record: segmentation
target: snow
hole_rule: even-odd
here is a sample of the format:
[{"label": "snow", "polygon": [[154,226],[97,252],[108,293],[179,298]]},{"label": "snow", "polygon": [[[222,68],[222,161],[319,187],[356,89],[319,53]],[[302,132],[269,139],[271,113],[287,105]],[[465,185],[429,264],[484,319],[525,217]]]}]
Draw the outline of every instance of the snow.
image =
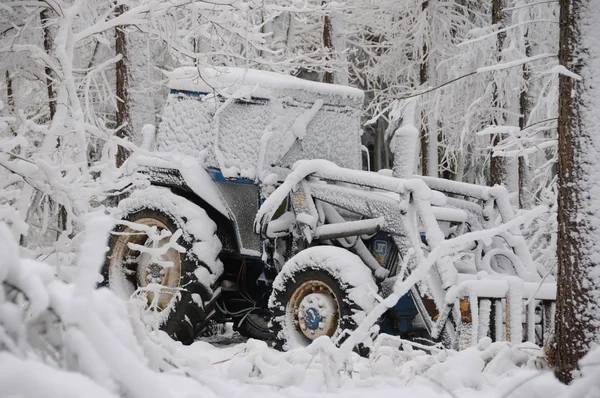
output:
[{"label": "snow", "polygon": [[351,232],[364,230],[367,231],[379,231],[384,224],[385,226],[385,220],[382,216],[378,218],[347,222],[340,224],[333,223],[320,226],[315,230],[315,238],[327,236],[353,236]]},{"label": "snow", "polygon": [[[419,146],[419,131],[415,125],[416,119],[416,101],[412,99],[398,105],[399,109],[395,109],[390,112],[392,116],[401,119],[400,127],[394,131],[391,138],[390,147],[394,155],[393,166],[394,176],[404,178],[410,178],[413,174],[416,168],[416,163],[417,153]],[[403,113],[401,117],[397,115],[399,112]]]},{"label": "snow", "polygon": [[142,141],[141,148],[147,151],[154,151],[156,150],[155,146],[156,142],[156,127],[151,124],[146,124],[141,128]]},{"label": "snow", "polygon": [[[477,346],[462,352],[428,349],[397,339],[373,342],[373,356],[368,359],[339,351],[325,339],[287,354],[275,352],[259,341],[219,348],[202,342],[183,348],[141,321],[135,299],[127,304],[105,289],[94,290],[112,220],[101,216],[103,200],[145,183],[136,177],[112,180],[121,171],[112,165],[117,144],[132,148],[114,137],[109,115],[115,108],[113,65],[122,55],[113,56],[109,38],[114,26],[135,25],[129,38],[156,35],[170,47],[159,50],[174,60],[163,65],[147,62],[148,70],[170,68],[172,64],[203,63],[236,64],[291,72],[333,70],[336,82],[347,80],[350,70],[370,92],[368,116],[385,112],[391,99],[404,98],[429,87],[441,87],[420,96],[410,122],[399,129],[416,138],[422,117],[441,140],[442,168],[451,168],[459,181],[484,181],[489,140],[475,137],[478,131],[508,134],[507,140],[494,148],[494,156],[522,156],[537,175],[530,182],[533,202],[553,187],[556,142],[553,127],[555,118],[559,75],[582,81],[589,90],[583,97],[582,130],[598,131],[596,83],[598,43],[588,39],[583,59],[591,60],[579,75],[555,65],[557,49],[558,2],[516,0],[505,24],[489,26],[489,7],[470,0],[469,5],[431,2],[425,11],[418,0],[399,8],[395,1],[328,3],[314,9],[302,0],[292,0],[293,5],[219,0],[214,3],[153,0],[131,8],[119,17],[91,2],[76,0],[50,14],[51,50],[41,47],[37,2],[9,2],[0,6],[6,19],[2,40],[2,94],[8,94],[8,83],[16,84],[0,119],[2,162],[2,166],[23,176],[0,180],[1,216],[12,231],[0,225],[0,230],[0,332],[0,395],[35,396],[350,396],[381,395],[434,396],[549,396],[567,393],[577,397],[599,395],[597,371],[598,351],[590,354],[573,389],[558,385],[549,372],[541,373],[531,361],[539,348],[515,343],[519,332],[510,335],[515,344],[491,344],[480,330],[491,310],[481,301],[479,331],[468,336]],[[183,162],[174,152],[149,164],[178,168],[187,184],[227,217],[232,215],[204,168],[218,165],[226,176],[240,176],[272,185],[287,173],[270,165],[289,167],[300,158],[324,158],[351,168],[360,168],[359,134],[360,90],[311,82],[268,72],[243,69],[192,67],[173,72],[170,87],[210,92],[201,101],[172,94],[168,99],[183,103],[177,111],[167,110],[156,133],[145,127],[143,149],[184,152],[195,159]],[[542,255],[546,269],[533,261],[523,240],[506,230],[496,235],[518,251],[511,263],[527,283],[502,275],[491,256],[502,252],[492,249],[469,275],[444,273],[444,278],[461,286],[474,304],[477,295],[499,294],[527,302],[529,319],[537,299],[553,300],[556,294],[552,276],[556,236],[556,210],[535,233]],[[386,204],[412,212],[420,205],[428,241],[443,248],[446,240],[433,226],[441,217],[465,221],[481,216],[480,205],[420,188],[419,184],[344,172],[324,163],[298,166],[298,177],[302,166],[319,168],[314,174],[338,176],[351,183],[370,181],[373,189],[390,189]],[[34,189],[66,207],[68,229],[44,251],[48,265],[21,257],[34,255],[14,242],[37,225],[23,222]],[[580,145],[583,164],[584,197],[576,199],[578,219],[589,230],[597,230],[597,138],[584,137]],[[165,190],[144,198],[134,193],[131,201],[155,202],[193,216],[188,223],[193,235],[214,234],[214,226],[196,210],[181,202],[163,203]],[[499,203],[500,212],[513,217],[508,195],[493,189],[442,183],[439,189]],[[130,97],[134,128],[155,115],[148,86]],[[331,16],[335,46],[330,60],[321,53],[323,11]],[[532,99],[525,130],[516,131],[517,95],[525,89]],[[598,9],[591,0],[584,14],[582,34],[591,37],[598,31]],[[58,113],[49,118],[43,65],[50,69]],[[266,96],[271,101],[253,114],[244,112],[240,99]],[[35,200],[31,211],[40,210],[41,229],[55,228],[47,203],[37,208]],[[576,235],[589,259],[598,257],[596,240]],[[194,252],[215,255],[220,245],[211,240],[193,245]],[[521,326],[515,300],[509,305],[510,331]],[[139,52],[130,49],[131,72],[144,72]],[[487,226],[498,233],[498,214],[486,205]],[[289,229],[297,220],[290,213],[271,229]],[[507,126],[483,130],[501,111]],[[319,224],[313,212],[298,215],[307,225]],[[29,297],[12,303],[13,284]],[[484,235],[469,237],[486,245],[499,239]],[[499,31],[506,33],[505,48],[494,48]],[[427,82],[417,82],[419,64],[426,66]],[[104,163],[94,163],[89,152],[102,150]],[[497,337],[506,330],[502,317],[496,317]],[[412,205],[397,198],[410,192],[417,199]],[[596,270],[582,283],[592,286],[599,279]],[[210,270],[199,267],[197,274],[209,281]],[[371,191],[365,198],[376,200],[385,195]],[[498,107],[489,99],[495,83]],[[386,150],[381,140],[376,140],[377,155]],[[217,8],[233,21],[214,17]],[[444,264],[431,264],[433,271],[445,271]],[[506,303],[496,300],[493,308],[504,310]],[[469,19],[455,7],[469,7]],[[464,41],[470,28],[474,39]],[[456,79],[469,70],[473,75]]]},{"label": "snow", "polygon": [[214,183],[212,179],[205,169],[201,159],[197,157],[182,155],[178,153],[145,153],[140,151],[128,159],[126,166],[129,172],[135,172],[139,166],[152,168],[153,167],[172,169],[178,170],[183,178],[186,185],[211,206],[228,218],[232,217],[229,209],[224,199]]},{"label": "snow", "polygon": [[434,215],[436,220],[441,221],[439,220],[447,221],[464,222],[468,220],[468,215],[463,209],[447,208],[433,206],[432,211]]},{"label": "snow", "polygon": [[490,125],[492,126],[488,126],[483,130],[482,131],[475,133],[479,136],[487,135],[504,134],[513,134],[517,133],[521,130],[520,127],[516,126],[500,126]]},{"label": "snow", "polygon": [[273,238],[280,236],[286,236],[291,232],[296,221],[296,219],[293,212],[286,212],[275,220],[269,221],[266,232],[266,236]]},{"label": "snow", "polygon": [[225,94],[232,94],[237,93],[240,87],[250,88],[253,97],[269,97],[272,89],[300,90],[320,95],[348,97],[361,102],[364,96],[362,91],[352,87],[315,82],[267,71],[230,67],[216,67],[212,68],[204,67],[182,67],[166,73],[169,79],[168,87],[172,89],[205,92],[211,92],[215,91]]},{"label": "snow", "polygon": [[42,396],[50,398],[79,398],[84,396],[98,398],[108,398],[116,396],[108,390],[83,375],[54,368],[31,359],[19,358],[4,352],[0,352],[0,385],[2,385],[2,395],[6,397],[37,397]]},{"label": "snow", "polygon": [[577,75],[577,74],[570,71],[564,66],[562,65],[556,65],[551,69],[550,73],[555,73],[563,75],[579,81],[580,79],[581,81],[581,76]]},{"label": "snow", "polygon": [[[24,322],[23,307],[14,306],[6,295],[6,284],[0,290],[0,381],[3,396],[36,397],[206,397],[239,396],[273,398],[311,396],[326,398],[400,395],[420,398],[461,396],[482,398],[559,396],[576,398],[593,397],[598,389],[597,350],[582,361],[583,376],[570,387],[560,384],[545,367],[541,349],[533,344],[492,343],[484,338],[477,346],[459,352],[432,347],[418,349],[419,345],[390,336],[382,335],[372,343],[372,353],[367,359],[349,351],[344,355],[326,339],[319,339],[310,347],[281,352],[270,349],[265,342],[253,340],[235,344],[213,345],[200,340],[188,347],[172,341],[166,334],[141,325],[137,306],[117,298],[110,290],[97,290],[87,282],[70,285],[56,279],[50,266],[19,258],[17,246],[6,226],[0,225],[3,258],[0,262],[0,281],[22,288],[27,281],[36,281],[34,290],[28,290],[28,297],[35,310]],[[34,337],[40,332],[32,325],[55,312],[63,322],[64,330],[53,339],[66,361],[54,360],[43,354]],[[88,244],[102,248],[108,237],[107,232],[97,229],[87,234]],[[361,291],[359,298],[369,298],[362,283],[368,275],[349,273],[348,277]],[[96,228],[108,219],[92,218],[87,228]],[[87,264],[98,264],[97,254],[91,253]],[[9,277],[26,270],[27,279]],[[322,253],[336,248],[316,248]],[[18,334],[10,331],[21,327],[23,331]],[[340,264],[348,259],[336,256]]]},{"label": "snow", "polygon": [[[341,166],[357,169],[361,167],[360,117],[362,102],[362,91],[351,88],[312,82],[268,72],[230,68],[232,72],[215,75],[213,80],[207,77],[213,88],[214,83],[219,90],[213,94],[213,89],[197,77],[198,69],[183,68],[171,73],[171,88],[187,92],[172,92],[168,97],[156,138],[158,150],[162,152],[174,151],[194,157],[203,157],[207,166],[220,168],[225,177],[244,177],[250,179],[261,179],[278,170],[270,166],[289,168],[298,159],[327,159]],[[216,71],[212,69],[205,69],[208,77]],[[226,86],[220,86],[218,82],[225,82]],[[249,102],[235,101],[242,98]]]}]

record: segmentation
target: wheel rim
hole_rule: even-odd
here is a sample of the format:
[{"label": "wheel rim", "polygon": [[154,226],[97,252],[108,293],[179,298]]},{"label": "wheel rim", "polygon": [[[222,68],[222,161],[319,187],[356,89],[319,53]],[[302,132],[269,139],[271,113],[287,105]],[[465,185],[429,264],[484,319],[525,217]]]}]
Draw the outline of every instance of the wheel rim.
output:
[{"label": "wheel rim", "polygon": [[[154,241],[145,233],[137,229],[127,226],[119,234],[113,248],[113,252],[109,265],[109,284],[126,294],[132,295],[138,287],[145,288],[152,284],[158,285],[160,292],[156,299],[154,292],[149,290],[143,291],[149,305],[156,306],[159,311],[167,307],[175,295],[180,284],[181,274],[181,255],[175,248],[171,247],[164,253],[159,255],[152,253],[153,249],[158,249],[169,242],[170,236]],[[171,232],[169,227],[161,221],[154,218],[143,218],[135,221],[136,224],[141,224],[147,227],[155,228],[158,236],[164,230]],[[148,248],[148,251],[132,249],[130,244]]]},{"label": "wheel rim", "polygon": [[291,314],[295,330],[304,337],[310,341],[322,336],[327,336],[332,337],[339,327],[340,307],[337,299],[332,288],[322,281],[318,280],[309,280],[304,282],[296,288],[289,301],[288,308]]}]

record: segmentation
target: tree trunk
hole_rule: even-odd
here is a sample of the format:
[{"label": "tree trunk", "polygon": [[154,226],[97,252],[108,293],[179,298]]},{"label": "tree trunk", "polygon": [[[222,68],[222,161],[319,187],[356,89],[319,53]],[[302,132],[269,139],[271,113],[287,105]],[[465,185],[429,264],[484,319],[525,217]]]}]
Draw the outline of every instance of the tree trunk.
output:
[{"label": "tree trunk", "polygon": [[[421,173],[424,177],[430,175],[429,164],[429,148],[430,140],[427,123],[426,111],[422,108],[420,120],[421,120],[420,131]],[[428,55],[428,51],[427,44],[424,42],[422,50],[422,59],[419,65],[419,82],[421,86],[425,85],[427,83]],[[424,0],[422,4],[422,12],[427,12],[428,0]]]},{"label": "tree trunk", "polygon": [[389,160],[387,150],[387,144],[385,138],[385,133],[387,129],[388,125],[384,118],[379,118],[375,124],[372,127],[374,138],[373,170],[374,171],[378,171],[389,167]]},{"label": "tree trunk", "polygon": [[[323,43],[326,54],[326,61],[328,70],[326,70],[323,80],[326,83],[334,84],[334,79],[333,74],[330,69],[331,67],[330,62],[332,58],[333,47],[332,27],[331,20],[329,14],[326,14],[324,18],[323,35]],[[326,0],[323,0],[322,5],[326,5]]]},{"label": "tree trunk", "polygon": [[526,160],[522,155],[518,159],[518,185],[519,193],[518,191],[519,207],[522,209],[526,209],[531,207],[530,192],[529,193],[530,185],[530,178],[529,167],[527,164]]},{"label": "tree trunk", "polygon": [[[499,134],[494,134],[491,138],[490,167],[490,178],[489,182],[490,186],[498,184],[500,185],[506,182],[507,177],[506,168],[506,162],[503,157],[493,156],[494,147],[500,142],[501,138]],[[503,108],[499,100],[498,87],[494,81],[492,91],[492,105],[495,110],[492,112],[496,115],[492,117],[492,125],[503,125],[503,114],[496,110]],[[498,24],[502,26],[504,21],[503,14],[503,0],[492,0],[492,24]],[[503,31],[497,34],[497,60],[501,61],[501,53],[506,35]]]},{"label": "tree trunk", "polygon": [[[13,114],[14,112],[14,104],[13,83],[12,78],[10,72],[7,70],[5,73],[5,79],[7,98],[7,109],[6,109],[9,114]],[[13,135],[17,136],[16,135],[16,132],[11,128],[12,132],[13,130]]]},{"label": "tree trunk", "polygon": [[[420,127],[420,153],[421,173],[425,176],[431,176],[438,177],[438,172],[437,137],[432,137],[428,127],[428,123],[427,110],[422,108],[420,114],[420,118],[421,122]],[[419,82],[422,87],[429,82],[429,76],[428,72],[429,66],[429,51],[426,41],[422,48],[422,60],[419,65]],[[422,5],[422,11],[426,14],[429,4],[429,0],[423,0]]]},{"label": "tree trunk", "polygon": [[600,217],[598,213],[600,184],[598,177],[600,173],[600,136],[596,113],[600,106],[600,78],[598,74],[600,55],[600,30],[597,25],[600,20],[600,7],[595,0],[560,0],[560,28],[559,63],[582,78],[581,82],[563,74],[559,78],[558,158],[558,289],[554,352],[552,358],[556,376],[565,383],[572,381],[579,359],[599,340],[600,310],[600,282],[598,276],[600,268],[598,255],[600,238]]},{"label": "tree trunk", "polygon": [[[43,8],[40,12],[40,19],[43,29],[43,39],[44,49],[47,55],[52,55],[52,39],[50,31],[48,24],[48,15],[49,10],[47,8]],[[49,65],[45,65],[45,70],[47,89],[49,103],[50,119],[53,119],[56,111],[56,104],[54,96],[52,69]]]},{"label": "tree trunk", "polygon": [[152,72],[155,68],[148,68],[148,64],[153,66],[158,63],[158,59],[154,58],[149,43],[150,39],[147,34],[140,32],[132,31],[127,33],[127,50],[130,55],[127,60],[128,74],[127,78],[128,90],[128,108],[130,127],[130,140],[137,145],[141,145],[142,141],[141,132],[145,124],[156,124],[155,115],[155,105],[154,98],[162,94],[153,89],[152,81],[153,77]]},{"label": "tree trunk", "polygon": [[[44,8],[40,13],[40,21],[42,26],[43,36],[43,42],[45,53],[52,57],[53,45],[53,41],[49,25],[48,17],[49,9]],[[50,120],[53,120],[56,112],[56,105],[53,81],[53,69],[47,64],[44,69],[46,77],[47,90]],[[66,208],[62,205],[57,203],[50,199],[49,200],[52,206],[57,206],[57,233],[56,238],[58,239],[61,233],[66,230],[68,219]],[[60,147],[61,140],[57,137],[56,144],[56,149]]]},{"label": "tree trunk", "polygon": [[[519,207],[523,209],[531,207],[530,178],[529,167],[526,161],[526,155],[518,157],[518,185]],[[520,94],[519,103],[520,111],[519,126],[522,131],[526,126],[530,111],[530,99],[528,93],[528,84],[530,76],[528,65],[524,64],[522,69],[523,73],[523,78],[525,85]],[[528,33],[525,33],[525,53],[527,57],[531,57],[531,49],[528,40]]]},{"label": "tree trunk", "polygon": [[[116,64],[116,91],[117,101],[116,124],[119,129],[116,135],[121,138],[131,138],[131,125],[128,102],[128,81],[127,58],[127,49],[125,27],[120,26],[115,29],[115,49],[117,55],[122,55],[122,58]],[[128,156],[128,151],[119,145],[117,154],[116,163],[118,167],[122,165]],[[125,12],[125,5],[119,5],[116,9],[116,16],[119,16]]]}]

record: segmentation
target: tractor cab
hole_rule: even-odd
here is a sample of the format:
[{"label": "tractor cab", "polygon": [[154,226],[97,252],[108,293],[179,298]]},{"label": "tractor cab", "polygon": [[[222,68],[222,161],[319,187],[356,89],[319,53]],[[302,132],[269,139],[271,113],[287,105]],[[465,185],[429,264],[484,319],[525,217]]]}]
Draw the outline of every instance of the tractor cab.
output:
[{"label": "tractor cab", "polygon": [[241,178],[256,182],[269,182],[274,178],[283,179],[293,164],[299,159],[326,159],[343,167],[357,169],[361,167],[360,117],[363,103],[363,91],[349,87],[309,81],[272,72],[234,68],[183,67],[168,74],[170,90],[157,137],[158,152],[174,151],[202,159],[206,167],[217,170],[225,179]]}]

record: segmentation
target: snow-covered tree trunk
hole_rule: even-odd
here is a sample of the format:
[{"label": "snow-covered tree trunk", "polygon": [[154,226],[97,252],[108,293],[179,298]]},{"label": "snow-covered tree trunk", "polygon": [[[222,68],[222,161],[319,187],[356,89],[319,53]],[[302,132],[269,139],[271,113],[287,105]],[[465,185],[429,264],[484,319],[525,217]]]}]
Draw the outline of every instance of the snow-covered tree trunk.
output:
[{"label": "snow-covered tree trunk", "polygon": [[598,211],[600,204],[600,121],[597,116],[600,104],[600,3],[596,0],[561,0],[559,61],[569,72],[564,69],[559,82],[558,156],[558,296],[555,335],[556,343],[553,360],[557,377],[564,382],[571,382],[577,367],[577,363],[593,344],[600,342],[600,218]]},{"label": "snow-covered tree trunk", "polygon": [[[498,156],[494,156],[494,147],[500,143],[501,139],[500,134],[494,134],[491,138],[490,167],[490,174],[489,185],[492,186],[497,184],[500,185],[506,182],[507,177],[506,168],[506,160],[502,157]],[[492,125],[503,125],[504,118],[501,112],[503,105],[499,102],[498,84],[494,80],[492,90],[492,105],[494,109],[493,116]],[[504,0],[492,0],[491,15],[491,19],[492,25],[496,25],[500,27],[504,25],[503,6]],[[497,34],[497,57],[499,62],[501,59],[501,54],[506,35],[503,31]]]},{"label": "snow-covered tree trunk", "polygon": [[137,31],[129,30],[126,35],[127,41],[128,65],[127,69],[128,75],[128,108],[131,123],[130,136],[131,141],[140,146],[142,141],[141,134],[142,129],[145,124],[155,124],[155,98],[163,95],[155,87],[153,79],[153,68],[157,61],[153,56],[153,52],[149,42],[152,40],[146,35]]},{"label": "snow-covered tree trunk", "polygon": [[[323,28],[323,44],[326,54],[326,60],[330,62],[332,57],[333,47],[332,26],[330,17],[327,13],[324,17]],[[334,81],[333,73],[329,70],[326,70],[323,78],[323,82],[328,83],[333,83]],[[322,5],[326,5],[326,0],[323,0]]]},{"label": "snow-covered tree trunk", "polygon": [[334,52],[336,69],[334,76],[334,84],[349,85],[349,75],[347,54],[346,51],[348,46],[347,41],[347,33],[345,29],[346,20],[343,8],[338,6],[336,7],[332,7],[330,13],[330,20],[332,32],[332,40]]},{"label": "snow-covered tree trunk", "polygon": [[[421,112],[420,134],[421,172],[423,176],[432,176],[437,177],[438,173],[437,166],[438,161],[437,146],[437,137],[433,136],[428,127],[429,118],[427,117],[428,110],[422,107]],[[419,81],[421,86],[424,87],[429,83],[429,51],[427,42],[424,42],[422,48],[422,59],[419,65]],[[422,12],[428,13],[429,0],[422,1]],[[428,26],[431,22],[431,18],[427,18]]]},{"label": "snow-covered tree trunk", "polygon": [[[121,138],[131,138],[131,118],[129,113],[128,82],[127,40],[124,26],[117,26],[115,29],[115,50],[117,55],[121,55],[121,59],[116,64],[116,91],[117,101],[116,124],[118,129],[117,136]],[[121,166],[126,159],[128,154],[125,148],[119,146],[116,160],[117,166]],[[125,12],[125,5],[119,5],[116,9],[116,18]]]},{"label": "snow-covered tree trunk", "polygon": [[[6,109],[9,114],[12,114],[14,111],[14,102],[13,85],[13,81],[10,72],[7,70],[5,73],[6,96]],[[15,134],[13,130],[13,134]]]},{"label": "snow-covered tree trunk", "polygon": [[[52,53],[52,39],[50,29],[48,25],[48,14],[50,11],[44,7],[40,13],[40,19],[43,29],[43,43],[46,54],[48,54],[50,57]],[[45,65],[45,69],[50,115],[50,119],[54,118],[56,111],[56,103],[54,98],[53,77],[52,69],[49,65]]]},{"label": "snow-covered tree trunk", "polygon": [[[527,160],[527,155],[523,155],[518,158],[518,188],[519,208],[531,208],[531,194],[530,188],[531,178],[529,170],[529,166]],[[530,112],[531,102],[528,91],[528,83],[530,78],[529,67],[526,63],[522,66],[523,74],[523,79],[525,83],[519,97],[519,111],[520,115],[519,120],[519,126],[521,130],[525,129],[526,127]],[[531,57],[531,49],[528,40],[527,31],[524,36],[525,46],[525,54],[527,57]]]}]

